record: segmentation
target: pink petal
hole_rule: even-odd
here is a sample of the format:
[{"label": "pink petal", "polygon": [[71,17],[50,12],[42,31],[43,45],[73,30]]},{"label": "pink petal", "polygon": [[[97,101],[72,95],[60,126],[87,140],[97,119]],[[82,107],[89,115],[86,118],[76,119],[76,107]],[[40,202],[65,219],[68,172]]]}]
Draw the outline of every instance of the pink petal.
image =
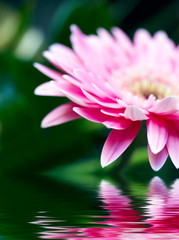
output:
[{"label": "pink petal", "polygon": [[110,92],[108,88],[107,89],[105,84],[103,89],[100,89],[102,88],[98,86],[97,83],[93,83],[93,81],[91,84],[94,89],[95,91],[96,89],[96,93],[103,98],[103,97],[107,97],[113,99],[117,98],[114,96],[115,95]]},{"label": "pink petal", "polygon": [[78,107],[74,107],[73,110],[74,111],[81,116],[89,120],[94,122],[101,123],[105,121],[107,118],[108,120],[107,116],[102,113],[101,112],[99,109],[89,108]]},{"label": "pink petal", "polygon": [[148,43],[151,42],[152,39],[150,34],[147,30],[143,29],[140,29],[136,31],[134,37],[134,44],[136,44],[138,46],[144,48],[142,47],[147,46]]},{"label": "pink petal", "polygon": [[111,46],[112,44],[112,47],[115,43],[113,36],[110,34],[109,33],[106,29],[102,28],[98,28],[97,32],[101,42],[105,43],[107,46]]},{"label": "pink petal", "polygon": [[149,161],[151,166],[153,170],[157,171],[162,167],[166,160],[168,156],[168,152],[167,152],[166,148],[163,148],[159,153],[155,154],[151,151],[150,146],[148,146],[148,151]]},{"label": "pink petal", "polygon": [[35,63],[34,66],[36,68],[45,75],[54,80],[62,80],[62,75],[61,73],[51,69],[47,67],[42,65],[43,64]]},{"label": "pink petal", "polygon": [[47,115],[46,116],[42,121],[41,126],[43,128],[49,127],[60,124],[76,119],[81,117],[73,111],[73,107],[76,106],[72,103],[68,103],[63,105],[62,105],[58,107],[53,110]]},{"label": "pink petal", "polygon": [[[83,62],[86,68],[91,71],[95,74],[98,75],[98,74],[102,76],[105,80],[106,79],[109,77],[109,73],[106,70],[104,64],[104,60],[102,57],[102,51],[96,51],[98,50],[97,45],[101,44],[100,43],[100,42],[95,35],[95,37],[90,36],[88,37],[84,34],[81,31],[76,25],[72,25],[71,28],[72,33],[71,38],[72,45],[75,51],[79,57]],[[91,41],[95,39],[95,43],[94,41]]]},{"label": "pink petal", "polygon": [[162,120],[164,119],[151,118],[151,119],[147,121],[147,134],[148,142],[150,146],[151,151],[155,154],[159,153],[164,147],[167,141],[168,136],[168,132],[167,127],[165,121]]},{"label": "pink petal", "polygon": [[88,106],[88,102],[89,103],[91,102],[85,97],[80,88],[77,87],[67,82],[66,83],[60,82],[53,82],[54,86],[56,86],[57,89],[72,101],[78,104],[79,105],[84,106]]},{"label": "pink petal", "polygon": [[74,69],[73,75],[82,82],[83,85],[85,89],[92,89],[95,94],[95,91],[98,95],[99,96],[106,97],[106,96],[110,98],[114,98],[114,94],[111,94],[111,91],[105,86],[104,81],[101,80],[99,75],[94,74],[84,69]]},{"label": "pink petal", "polygon": [[61,70],[63,70],[60,65],[59,65],[57,61],[53,55],[50,51],[45,51],[44,53],[43,51],[43,56],[53,65],[57,68]]},{"label": "pink petal", "polygon": [[148,110],[151,112],[163,115],[167,114],[174,113],[179,110],[178,99],[177,101],[176,97],[168,96],[170,97],[167,97],[163,99],[158,101],[158,103],[156,100],[156,104],[151,108]]},{"label": "pink petal", "polygon": [[106,127],[119,130],[128,128],[131,124],[132,123],[131,120],[128,120],[122,117],[117,117],[119,118],[112,118],[109,120],[104,121],[103,123]]},{"label": "pink petal", "polygon": [[106,127],[115,129],[119,130],[124,129],[130,126],[131,125],[131,121],[119,116],[119,117],[108,116],[108,115],[102,113],[100,109],[94,108],[90,108],[74,107],[73,109],[76,113],[85,118],[91,121],[104,124]]},{"label": "pink petal", "polygon": [[143,104],[143,106],[145,109],[149,109],[150,108],[155,104],[156,98],[156,97],[151,94],[148,98],[148,99],[145,100]]},{"label": "pink petal", "polygon": [[40,85],[36,88],[34,92],[36,95],[47,96],[63,96],[65,95],[61,93],[58,89],[54,87],[51,81],[50,82],[46,82]]},{"label": "pink petal", "polygon": [[91,87],[91,83],[94,79],[94,77],[92,77],[89,73],[89,72],[84,69],[77,69],[75,68],[73,72],[74,77],[80,80],[83,84],[85,86]]},{"label": "pink petal", "polygon": [[62,76],[64,80],[72,84],[73,85],[74,85],[80,88],[83,86],[81,82],[77,79],[69,75],[65,74]]},{"label": "pink petal", "polygon": [[118,108],[116,109],[122,108],[117,102],[117,101],[112,100],[106,97],[107,98],[103,98],[103,99],[96,96],[90,93],[83,89],[80,90],[84,93],[84,94],[91,102],[99,104],[99,106],[102,106],[112,108]]},{"label": "pink petal", "polygon": [[171,52],[175,47],[175,46],[174,42],[170,39],[169,39],[167,34],[165,34],[167,33],[163,31],[159,31],[155,33],[153,37],[158,48],[162,50],[163,53],[163,46],[165,50],[165,53],[167,53],[171,54]]},{"label": "pink petal", "polygon": [[176,168],[179,168],[179,134],[178,130],[171,127],[170,130],[168,138],[167,145],[168,152],[172,161]]},{"label": "pink petal", "polygon": [[123,114],[123,109],[118,109],[108,108],[104,108],[106,109],[101,109],[101,112],[107,115],[115,117],[119,117],[122,112]]},{"label": "pink petal", "polygon": [[134,106],[128,106],[125,111],[124,113],[124,117],[133,121],[138,121],[147,120],[148,118],[140,109]]},{"label": "pink petal", "polygon": [[[150,65],[153,60],[152,56],[153,52],[153,47],[151,35],[150,36],[149,32],[143,29],[140,29],[136,31],[134,37],[134,41],[135,49],[137,53],[137,57],[140,62],[146,62],[146,58],[147,60]],[[146,52],[145,53],[145,54],[142,53]]]},{"label": "pink petal", "polygon": [[83,66],[80,60],[71,48],[69,48],[61,44],[57,43],[56,43],[50,46],[50,48],[49,52],[50,52],[58,64],[59,67],[65,71],[70,73],[72,72],[74,68],[79,68],[83,67]]},{"label": "pink petal", "polygon": [[134,139],[136,136],[140,128],[140,122],[134,122],[129,128],[122,130],[112,130],[105,143],[102,151],[101,158],[101,163],[102,167],[104,167],[108,165],[117,159],[128,147]]},{"label": "pink petal", "polygon": [[130,53],[132,49],[133,51],[132,47],[133,49],[132,43],[129,37],[120,29],[116,27],[114,27],[113,29],[112,27],[112,32],[114,36],[118,43],[118,45],[122,47],[123,49],[129,51]]}]

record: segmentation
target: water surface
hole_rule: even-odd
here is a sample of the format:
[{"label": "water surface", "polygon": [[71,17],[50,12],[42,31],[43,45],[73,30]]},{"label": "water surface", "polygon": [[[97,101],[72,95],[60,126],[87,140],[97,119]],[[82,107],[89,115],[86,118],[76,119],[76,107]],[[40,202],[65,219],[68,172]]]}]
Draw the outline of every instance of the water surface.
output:
[{"label": "water surface", "polygon": [[17,178],[1,177],[1,181],[0,186],[1,190],[0,205],[0,239],[20,240],[47,239],[67,239],[72,240],[89,239],[117,240],[144,239],[179,239],[179,180],[177,179],[166,184],[161,178],[155,177],[144,183],[141,178],[140,182],[131,181],[125,182],[120,179],[96,179],[91,175],[91,181],[85,182],[84,179],[77,183],[73,181],[67,183],[62,181],[56,181],[46,177]]}]

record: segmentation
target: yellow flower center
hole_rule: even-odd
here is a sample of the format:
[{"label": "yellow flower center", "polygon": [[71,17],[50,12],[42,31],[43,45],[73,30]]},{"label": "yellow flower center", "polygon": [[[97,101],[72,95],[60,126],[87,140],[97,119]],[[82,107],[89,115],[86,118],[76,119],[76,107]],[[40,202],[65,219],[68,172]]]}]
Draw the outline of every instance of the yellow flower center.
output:
[{"label": "yellow flower center", "polygon": [[149,96],[152,95],[156,97],[157,99],[161,99],[166,97],[169,96],[174,96],[179,95],[179,89],[176,83],[176,79],[174,79],[166,74],[152,73],[154,72],[139,69],[141,70],[140,71],[133,67],[132,67],[113,72],[112,76],[110,81],[114,89],[120,93],[130,92],[132,94],[136,96],[138,96],[144,99],[148,99]]},{"label": "yellow flower center", "polygon": [[125,87],[124,86],[124,90],[128,91],[134,94],[135,95],[142,97],[146,99],[151,95],[155,96],[157,99],[161,99],[172,95],[172,88],[163,83],[159,82],[155,82],[146,80],[142,80],[140,81],[136,81],[132,83]]}]

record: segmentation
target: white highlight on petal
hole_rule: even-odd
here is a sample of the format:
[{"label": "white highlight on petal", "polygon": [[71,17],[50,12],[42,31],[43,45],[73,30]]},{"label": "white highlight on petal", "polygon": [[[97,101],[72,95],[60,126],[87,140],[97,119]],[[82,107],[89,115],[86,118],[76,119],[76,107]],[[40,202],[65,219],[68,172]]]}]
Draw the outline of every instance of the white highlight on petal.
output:
[{"label": "white highlight on petal", "polygon": [[148,110],[151,112],[163,115],[167,114],[174,113],[179,110],[179,108],[178,99],[175,97],[169,96],[161,100],[156,101],[156,104],[151,108]]},{"label": "white highlight on petal", "polygon": [[151,41],[151,36],[149,32],[147,30],[143,29],[140,29],[136,31],[134,37],[134,44],[140,47],[140,48],[144,48],[143,49],[148,46]]},{"label": "white highlight on petal", "polygon": [[158,171],[164,164],[168,156],[168,152],[166,148],[163,148],[159,153],[155,154],[151,151],[150,146],[148,146],[148,151],[149,161],[151,166],[154,171]]},{"label": "white highlight on petal", "polygon": [[106,120],[103,122],[102,122],[106,127],[119,130],[128,128],[131,124],[131,121],[126,119],[122,117],[118,118],[114,118],[110,120]]},{"label": "white highlight on petal", "polygon": [[124,113],[124,117],[133,121],[139,121],[146,120],[149,118],[142,112],[143,111],[135,106],[128,106],[125,111]]},{"label": "white highlight on petal", "polygon": [[164,147],[167,141],[168,137],[168,131],[167,126],[164,120],[160,118],[153,118],[147,121],[147,135],[148,141],[151,151],[155,154],[159,153]]},{"label": "white highlight on petal", "polygon": [[167,143],[167,146],[168,152],[173,163],[178,170],[179,167],[179,133],[177,129],[175,129],[171,126]]},{"label": "white highlight on petal", "polygon": [[80,118],[80,116],[73,111],[73,107],[76,106],[72,103],[69,103],[62,105],[56,108],[46,115],[46,117],[42,120],[41,127],[43,128],[50,127],[52,126],[61,124],[75,119]]},{"label": "white highlight on petal", "polygon": [[55,87],[54,86],[52,83],[52,81],[48,82],[46,82],[40,85],[35,89],[34,93],[35,95],[46,96],[64,96],[64,94],[63,94]]}]

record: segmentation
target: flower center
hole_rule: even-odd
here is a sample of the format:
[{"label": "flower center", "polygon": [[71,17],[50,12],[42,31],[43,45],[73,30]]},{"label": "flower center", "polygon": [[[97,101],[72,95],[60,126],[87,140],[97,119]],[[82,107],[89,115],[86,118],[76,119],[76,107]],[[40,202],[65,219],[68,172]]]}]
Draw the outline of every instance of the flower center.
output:
[{"label": "flower center", "polygon": [[152,95],[156,97],[156,99],[160,99],[164,98],[168,96],[174,96],[179,95],[179,90],[176,83],[176,79],[173,79],[167,74],[163,72],[163,74],[156,73],[149,71],[143,70],[137,71],[137,69],[133,67],[132,68],[128,68],[120,70],[113,72],[111,80],[111,83],[114,89],[120,93],[125,94],[125,92],[129,92],[135,96],[137,96],[143,99],[148,99],[149,96]]},{"label": "flower center", "polygon": [[156,80],[156,82],[148,80],[142,80],[138,81],[135,81],[127,86],[124,87],[124,90],[128,91],[134,94],[135,95],[139,96],[146,99],[151,95],[155,96],[157,99],[161,99],[172,95],[172,88],[168,86],[164,83],[158,82]]}]

